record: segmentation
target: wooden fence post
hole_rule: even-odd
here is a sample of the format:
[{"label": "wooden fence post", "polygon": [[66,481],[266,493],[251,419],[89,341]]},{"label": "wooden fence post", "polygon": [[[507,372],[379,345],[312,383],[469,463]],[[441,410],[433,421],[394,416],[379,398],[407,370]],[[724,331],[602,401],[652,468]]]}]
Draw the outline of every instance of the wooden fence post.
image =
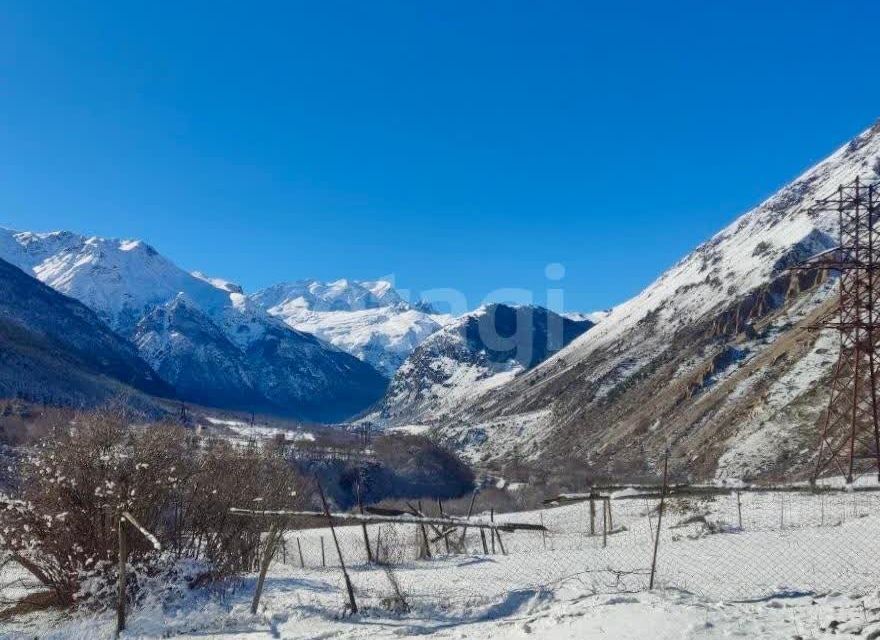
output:
[{"label": "wooden fence post", "polygon": [[[367,524],[364,522],[362,525],[362,531],[364,540],[368,563],[373,563],[373,557],[368,534]],[[360,515],[364,515],[364,511],[361,493],[361,484],[359,479],[357,485],[357,497]]]},{"label": "wooden fence post", "polygon": [[667,487],[669,450],[667,449],[665,454],[664,461],[663,480],[658,515],[658,519],[653,551],[651,570],[649,584],[649,590],[653,590],[656,570],[656,564],[662,524],[662,520],[665,503],[665,499]]},{"label": "wooden fence post", "polygon": [[[490,529],[491,540],[492,554],[496,554],[495,536],[495,532],[494,528]],[[490,511],[490,521],[494,524],[494,507]]]},{"label": "wooden fence post", "polygon": [[124,518],[120,515],[118,523],[118,586],[117,609],[117,634],[125,630],[126,622],[126,570],[128,550],[126,534],[124,522]]},{"label": "wooden fence post", "polygon": [[161,551],[161,545],[156,537],[142,526],[128,511],[122,511],[118,519],[118,540],[119,544],[118,555],[118,574],[117,623],[117,635],[126,628],[126,571],[128,552],[128,543],[126,529],[126,521],[144,536],[151,544],[155,550]]},{"label": "wooden fence post", "polygon": [[382,540],[381,536],[382,532],[381,524],[377,531],[375,549],[375,560],[378,565],[382,563]]},{"label": "wooden fence post", "polygon": [[605,498],[603,501],[603,516],[602,520],[603,536],[603,548],[607,548],[607,543],[608,523],[607,518],[608,510],[607,503],[609,499]]},{"label": "wooden fence post", "polygon": [[[466,543],[467,523],[462,528],[462,533],[460,537],[458,545],[460,552],[467,553]],[[472,494],[472,496],[467,514],[466,520],[470,521],[469,520],[472,514],[475,503],[477,493],[475,490]]]},{"label": "wooden fence post", "polygon": [[[429,560],[434,557],[431,553],[431,544],[428,540],[428,532],[424,525],[420,523],[419,527],[422,532],[422,542],[424,542],[425,548],[425,557],[429,559]],[[422,510],[422,502],[423,501],[419,500],[419,507],[418,512],[421,514],[425,513]]]},{"label": "wooden fence post", "polygon": [[261,564],[251,608],[252,615],[256,615],[258,607],[265,581],[266,574],[270,564],[275,554],[278,541],[283,534],[279,530],[278,526],[273,523],[267,535],[266,544]]},{"label": "wooden fence post", "polygon": [[352,613],[356,614],[358,610],[355,598],[353,587],[343,558],[330,511],[323,489],[319,481],[316,479],[325,514],[327,518],[333,540],[336,548],[344,578],[349,598],[349,602]]},{"label": "wooden fence post", "polygon": [[498,540],[499,547],[501,551],[502,555],[507,555],[506,551],[503,544],[501,536],[500,531],[493,529]]},{"label": "wooden fence post", "polygon": [[296,540],[298,552],[300,563],[300,567],[304,569],[304,561],[301,546],[300,540],[297,536]]},{"label": "wooden fence post", "polygon": [[324,542],[324,537],[320,536],[321,557],[322,567],[326,567],[325,549]]},{"label": "wooden fence post", "polygon": [[[451,532],[447,532],[443,537],[445,545],[445,550],[447,555],[451,554],[450,553],[449,537],[448,537]],[[442,504],[442,500],[438,497],[437,501],[440,518],[444,517],[443,507]]]},{"label": "wooden fence post", "polygon": [[596,517],[594,497],[593,498],[592,489],[589,500],[590,530],[590,534],[591,536],[595,535],[595,515]]},{"label": "wooden fence post", "polygon": [[742,515],[741,496],[739,491],[737,491],[736,494],[737,505],[738,515],[738,525],[740,530],[743,530]]},{"label": "wooden fence post", "polygon": [[[542,537],[543,547],[546,552],[546,548],[547,550],[546,530],[542,528]],[[540,513],[539,511],[540,523],[543,528],[544,526],[543,511],[541,511]]]}]

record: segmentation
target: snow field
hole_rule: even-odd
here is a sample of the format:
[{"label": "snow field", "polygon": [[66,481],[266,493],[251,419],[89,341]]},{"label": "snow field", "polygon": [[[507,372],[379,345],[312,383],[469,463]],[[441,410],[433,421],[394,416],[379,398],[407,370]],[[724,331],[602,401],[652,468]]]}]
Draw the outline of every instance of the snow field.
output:
[{"label": "snow field", "polygon": [[[418,560],[421,533],[417,524],[368,525],[372,550],[380,539],[393,577],[411,609],[404,614],[387,609],[395,590],[385,568],[367,564],[361,526],[336,527],[342,555],[351,574],[360,614],[345,615],[347,597],[334,543],[329,528],[288,531],[269,571],[258,615],[248,612],[256,577],[252,574],[235,584],[189,592],[183,601],[143,606],[131,612],[129,637],[256,638],[385,638],[430,635],[440,638],[643,638],[648,629],[652,638],[784,638],[867,637],[880,628],[880,600],[875,596],[880,570],[878,535],[880,531],[880,492],[799,493],[743,491],[738,504],[736,494],[702,498],[669,498],[664,516],[657,565],[657,590],[646,592],[657,519],[657,500],[628,497],[612,500],[613,529],[603,546],[601,504],[597,504],[594,535],[590,535],[589,503],[495,516],[497,521],[544,522],[548,532],[501,533],[506,554],[484,554],[478,530],[468,530],[465,554],[446,553],[443,542],[432,543],[433,560]],[[69,614],[47,611],[0,622],[0,638],[111,638],[113,626],[112,612]],[[324,542],[324,565],[321,558],[321,537]]]},{"label": "snow field", "polygon": [[[812,593],[862,591],[872,588],[880,575],[880,492],[811,494],[791,492],[741,493],[738,508],[735,494],[703,498],[669,498],[662,525],[657,567],[657,585],[687,591],[712,600],[754,600],[782,592]],[[444,542],[432,543],[432,560],[419,560],[422,538],[417,525],[381,524],[366,527],[373,551],[378,540],[391,551],[391,566],[401,587],[411,598],[439,604],[451,601],[488,602],[520,589],[544,589],[574,577],[600,594],[646,590],[657,523],[657,499],[612,499],[612,530],[602,538],[602,504],[597,502],[592,536],[590,532],[590,508],[587,502],[557,508],[495,516],[498,521],[543,523],[549,531],[501,533],[502,541],[492,555],[491,535],[485,533],[489,554],[484,554],[479,530],[469,529],[465,540],[466,554],[446,553]],[[337,572],[341,603],[345,598],[338,557],[329,529],[310,529],[288,533],[285,541],[287,564],[311,576]],[[377,602],[393,594],[384,570],[368,564],[361,526],[336,527],[340,548],[359,597]],[[298,538],[306,569],[299,569]],[[321,563],[321,537],[324,541],[324,567]],[[435,539],[437,533],[428,528],[428,538]],[[488,521],[488,513],[475,516]]]}]

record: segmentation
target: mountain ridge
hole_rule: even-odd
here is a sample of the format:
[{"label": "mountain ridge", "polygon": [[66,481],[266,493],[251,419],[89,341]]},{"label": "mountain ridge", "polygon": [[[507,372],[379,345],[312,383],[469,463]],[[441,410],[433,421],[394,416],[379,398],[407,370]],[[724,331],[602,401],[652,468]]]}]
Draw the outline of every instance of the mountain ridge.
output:
[{"label": "mountain ridge", "polygon": [[59,293],[8,262],[0,258],[0,390],[0,397],[22,397],[36,401],[73,405],[92,406],[119,396],[127,396],[136,404],[146,407],[153,403],[145,396],[173,397],[173,392],[139,355],[131,344],[116,334],[92,311],[77,301]]},{"label": "mountain ridge", "polygon": [[[35,233],[0,229],[0,255],[60,292],[77,299],[97,313],[116,332],[140,346],[153,367],[171,377],[184,398],[225,406],[237,396],[243,399],[260,398],[259,407],[298,418],[334,422],[360,412],[380,398],[388,382],[369,365],[269,315],[233,285],[217,279],[204,279],[182,270],[143,241],[89,237],[67,232]],[[156,310],[177,300],[186,300],[189,308],[197,308],[200,314],[197,322],[193,313],[184,315],[182,307],[170,309],[163,319],[179,322],[171,326],[155,317],[145,325],[142,321]],[[238,356],[230,361],[229,345],[220,340],[219,334],[238,351]],[[196,336],[213,340],[210,348],[202,349]],[[242,400],[241,409],[252,410],[255,402]],[[236,394],[228,387],[232,383],[243,385]]]},{"label": "mountain ridge", "polygon": [[252,294],[250,298],[270,314],[282,320],[294,329],[313,334],[373,366],[390,379],[413,350],[424,340],[451,320],[451,316],[435,313],[428,305],[408,302],[395,290],[392,283],[384,280],[366,281],[342,279],[327,283],[316,280],[301,280],[277,284]]},{"label": "mountain ridge", "polygon": [[[520,455],[543,465],[579,460],[585,471],[605,476],[656,477],[665,448],[672,450],[671,466],[704,479],[735,477],[773,477],[774,472],[807,473],[815,450],[817,424],[823,409],[821,386],[832,368],[837,348],[826,332],[812,333],[805,330],[817,310],[833,304],[833,274],[795,274],[786,267],[836,245],[836,216],[814,210],[811,203],[858,176],[869,176],[880,153],[880,121],[752,209],[742,214],[659,276],[639,294],[617,306],[591,330],[531,370],[461,406],[433,430],[437,436],[453,444],[483,438],[484,444],[466,449],[472,459],[500,465]],[[772,432],[786,445],[770,447],[762,439]],[[516,435],[528,430],[528,448],[520,447]]]}]

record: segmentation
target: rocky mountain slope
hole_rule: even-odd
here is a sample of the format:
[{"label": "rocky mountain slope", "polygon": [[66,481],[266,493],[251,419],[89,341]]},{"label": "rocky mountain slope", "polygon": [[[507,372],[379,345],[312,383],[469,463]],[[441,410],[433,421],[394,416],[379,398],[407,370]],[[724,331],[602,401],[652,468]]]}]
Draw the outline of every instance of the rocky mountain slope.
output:
[{"label": "rocky mountain slope", "polygon": [[145,394],[170,397],[173,392],[138,354],[135,348],[108,328],[93,312],[77,301],[60,294],[4,260],[0,260],[0,397],[23,397],[34,401],[78,405],[90,405],[123,394],[130,397]]},{"label": "rocky mountain slope", "polygon": [[[828,377],[837,353],[833,334],[805,330],[816,316],[834,304],[832,274],[795,274],[786,267],[835,245],[836,215],[811,211],[811,204],[857,176],[872,178],[872,167],[880,152],[880,124],[872,127],[697,248],[636,297],[614,308],[595,328],[533,370],[457,409],[436,431],[477,459],[500,462],[516,454],[550,463],[577,465],[589,474],[656,477],[664,448],[670,447],[673,470],[696,477],[748,477],[806,473],[814,458],[825,394],[820,383]],[[491,446],[473,446],[478,440]]]},{"label": "rocky mountain slope", "polygon": [[307,334],[295,330],[268,314],[231,283],[185,272],[143,242],[79,236],[68,232],[36,233],[0,230],[0,256],[30,273],[49,286],[84,303],[112,328],[136,345],[145,359],[186,399],[221,407],[266,410],[306,419],[335,422],[359,412],[381,397],[387,382],[373,367]]},{"label": "rocky mountain slope", "polygon": [[430,308],[405,301],[388,281],[353,281],[344,279],[329,283],[309,280],[278,284],[253,294],[251,299],[271,314],[281,319],[294,329],[313,334],[368,363],[388,377],[392,376],[410,353],[430,335],[451,321],[451,317],[433,312]]},{"label": "rocky mountain slope", "polygon": [[541,307],[491,304],[461,317],[426,339],[406,360],[393,377],[378,413],[370,418],[386,426],[413,423],[428,423],[441,422],[472,398],[509,383],[517,376],[538,364],[592,327],[593,323],[587,320],[571,320]]}]

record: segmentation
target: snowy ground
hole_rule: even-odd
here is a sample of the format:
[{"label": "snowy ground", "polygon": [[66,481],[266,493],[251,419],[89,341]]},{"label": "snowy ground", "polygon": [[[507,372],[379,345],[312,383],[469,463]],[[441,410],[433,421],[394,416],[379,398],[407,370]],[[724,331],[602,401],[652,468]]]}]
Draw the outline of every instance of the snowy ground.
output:
[{"label": "snowy ground", "polygon": [[[510,521],[545,522],[550,532],[502,534],[506,555],[483,553],[479,533],[469,531],[464,554],[446,554],[443,543],[433,545],[433,560],[417,560],[419,530],[414,525],[369,526],[370,544],[384,546],[393,561],[393,575],[411,606],[410,613],[394,614],[385,605],[394,592],[386,572],[366,565],[361,527],[338,528],[342,555],[349,566],[361,613],[345,616],[346,597],[338,559],[329,529],[290,532],[271,567],[258,616],[248,613],[256,577],[251,576],[224,591],[190,593],[186,601],[170,606],[146,605],[131,613],[128,637],[243,638],[396,638],[429,635],[440,638],[761,638],[880,637],[880,553],[880,493],[838,493],[821,497],[794,493],[743,493],[738,508],[735,495],[708,500],[672,500],[663,524],[658,563],[658,590],[646,592],[657,503],[628,499],[613,500],[613,531],[603,542],[601,506],[594,521],[598,534],[589,535],[589,506],[581,504],[503,516]],[[113,613],[68,617],[45,612],[0,622],[0,638],[112,637]]]},{"label": "snowy ground", "polygon": [[[238,444],[247,444],[281,437],[288,442],[315,442],[315,434],[299,429],[294,430],[289,428],[273,427],[236,420],[205,417],[204,419],[213,429],[213,434]],[[206,429],[203,427],[201,432],[205,433]]]}]

